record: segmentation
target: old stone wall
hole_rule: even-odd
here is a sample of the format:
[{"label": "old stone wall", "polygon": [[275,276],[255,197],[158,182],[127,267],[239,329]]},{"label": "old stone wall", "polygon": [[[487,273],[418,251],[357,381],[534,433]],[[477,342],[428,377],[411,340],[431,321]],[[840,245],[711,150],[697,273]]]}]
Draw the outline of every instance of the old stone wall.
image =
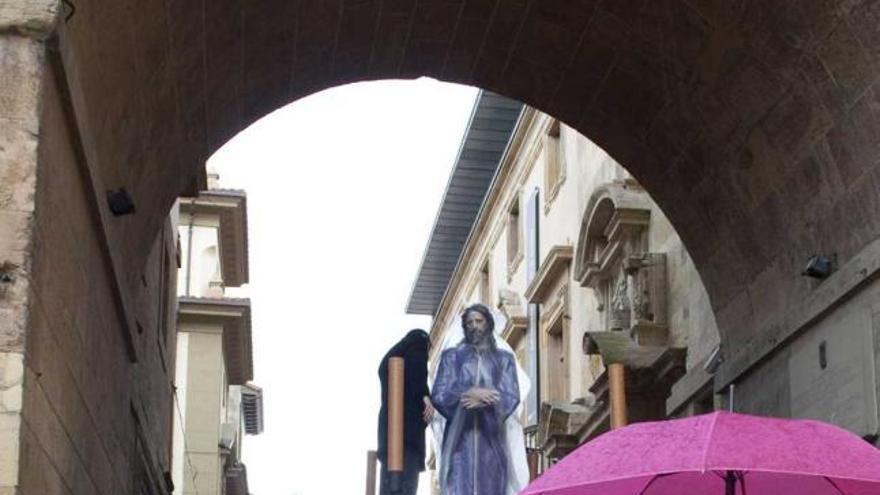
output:
[{"label": "old stone wall", "polygon": [[[880,433],[880,411],[877,406],[880,393],[880,368],[876,365],[880,353],[880,281],[875,279],[864,285],[858,293],[838,304],[806,325],[797,336],[780,346],[777,351],[723,391],[725,407],[729,407],[733,397],[733,409],[739,412],[785,417],[804,417],[818,419],[836,424],[867,438],[877,438]],[[880,250],[880,246],[875,246],[875,256]]]},{"label": "old stone wall", "polygon": [[491,2],[310,2],[119,2],[76,0],[76,13],[59,27],[79,96],[102,179],[111,187],[128,187],[140,211],[117,236],[119,257],[139,267],[173,200],[195,183],[206,157],[247,125],[280,106],[321,89],[362,80],[426,76],[478,86],[517,99],[557,117],[589,138],[632,173],[654,198],[684,241],[709,293],[728,358],[718,371],[716,385],[727,385],[799,329],[789,315],[809,311],[799,303],[811,297],[813,287],[798,275],[809,255],[835,252],[845,264],[880,235],[880,164],[880,84],[878,80],[880,3],[863,0],[727,2],[585,2],[566,0]]},{"label": "old stone wall", "polygon": [[167,224],[152,245],[145,267],[136,275],[141,281],[129,307],[137,329],[130,340],[125,330],[126,315],[122,307],[107,242],[108,223],[117,219],[107,213],[104,193],[95,187],[80,137],[59,62],[49,51],[41,103],[33,257],[24,377],[19,494],[148,494],[169,493],[162,474],[170,470],[171,422],[174,409],[172,382],[173,378],[175,257],[173,231]]},{"label": "old stone wall", "polygon": [[27,298],[27,276],[30,261],[28,251],[34,207],[34,192],[36,176],[36,157],[38,125],[36,107],[39,96],[41,55],[40,43],[26,38],[12,36],[0,38],[0,119],[0,201],[0,224],[3,234],[0,238],[0,252],[4,253],[0,264],[0,287],[3,297],[0,307],[0,345],[4,351],[21,351],[23,347],[24,310]]}]

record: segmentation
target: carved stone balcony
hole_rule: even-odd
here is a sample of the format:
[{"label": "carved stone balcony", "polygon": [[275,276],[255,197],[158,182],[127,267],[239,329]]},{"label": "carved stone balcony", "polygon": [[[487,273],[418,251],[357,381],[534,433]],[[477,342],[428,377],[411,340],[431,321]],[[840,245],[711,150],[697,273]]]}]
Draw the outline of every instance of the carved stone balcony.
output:
[{"label": "carved stone balcony", "polygon": [[590,417],[593,409],[581,404],[549,402],[544,402],[541,406],[540,422],[538,426],[538,442],[544,455],[549,459],[558,459],[563,457],[569,452],[579,445],[577,433]]}]

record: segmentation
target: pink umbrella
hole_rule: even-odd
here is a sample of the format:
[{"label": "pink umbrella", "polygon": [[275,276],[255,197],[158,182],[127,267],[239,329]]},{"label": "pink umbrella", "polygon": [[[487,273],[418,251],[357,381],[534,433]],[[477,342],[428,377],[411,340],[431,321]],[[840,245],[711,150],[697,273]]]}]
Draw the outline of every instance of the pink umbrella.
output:
[{"label": "pink umbrella", "polygon": [[579,447],[526,487],[519,495],[880,495],[880,451],[862,439],[838,427],[817,421],[768,418],[721,412],[683,419],[635,424],[607,433]]}]

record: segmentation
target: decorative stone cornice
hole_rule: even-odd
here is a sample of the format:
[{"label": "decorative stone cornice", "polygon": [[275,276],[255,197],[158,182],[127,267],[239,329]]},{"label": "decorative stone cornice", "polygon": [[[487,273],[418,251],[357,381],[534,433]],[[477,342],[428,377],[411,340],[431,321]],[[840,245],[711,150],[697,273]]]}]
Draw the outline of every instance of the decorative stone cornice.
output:
[{"label": "decorative stone cornice", "polygon": [[540,325],[543,334],[556,326],[560,319],[569,316],[568,298],[569,284],[566,282],[559,285],[559,289],[554,292],[552,296],[546,299],[543,303],[543,307],[540,318]]},{"label": "decorative stone cornice", "polygon": [[[626,367],[625,377],[628,415],[631,422],[654,420],[666,417],[666,399],[669,397],[672,385],[681,378],[685,371],[685,358],[686,350],[652,346],[639,346],[620,332],[593,332],[584,338],[585,350],[588,354],[600,354],[606,366],[613,362],[623,363]],[[595,406],[576,434],[579,444],[588,441],[610,429],[610,407],[608,373],[606,369],[589,388]]]},{"label": "decorative stone cornice", "polygon": [[193,323],[198,324],[203,323],[219,325],[222,329],[223,339],[224,359],[226,366],[229,385],[242,385],[253,379],[253,367],[250,300],[246,299],[180,297],[179,301],[178,320],[180,324]]},{"label": "decorative stone cornice", "polygon": [[511,347],[515,349],[520,340],[524,335],[527,329],[528,323],[528,318],[525,316],[512,316],[514,317],[509,317],[503,330],[502,331],[502,337]]},{"label": "decorative stone cornice", "polygon": [[600,355],[605,365],[616,363],[621,363],[630,368],[645,368],[651,366],[666,349],[665,347],[655,346],[641,346],[622,332],[618,331],[601,331],[597,332],[585,332],[583,339],[583,350],[586,355]]},{"label": "decorative stone cornice", "polygon": [[589,419],[596,409],[595,404],[592,408],[582,404],[576,404],[552,402],[542,402],[541,407],[540,421],[538,429],[538,442],[543,453],[549,458],[561,458],[579,445],[577,433]]},{"label": "decorative stone cornice", "polygon": [[572,246],[560,245],[556,245],[551,248],[540,267],[536,275],[525,292],[526,299],[531,303],[542,303],[546,301],[559,278],[566,272],[572,260],[574,251]]}]

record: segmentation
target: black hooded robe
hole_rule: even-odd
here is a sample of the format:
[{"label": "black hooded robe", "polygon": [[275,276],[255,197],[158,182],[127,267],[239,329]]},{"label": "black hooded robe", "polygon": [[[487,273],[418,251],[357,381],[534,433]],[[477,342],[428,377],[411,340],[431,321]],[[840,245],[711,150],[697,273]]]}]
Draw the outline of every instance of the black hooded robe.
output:
[{"label": "black hooded robe", "polygon": [[423,397],[430,397],[427,381],[428,375],[427,368],[430,337],[424,330],[412,330],[388,351],[381,361],[378,371],[381,387],[381,406],[378,419],[378,458],[382,462],[384,474],[387,461],[388,359],[392,357],[404,357],[404,471],[417,477],[419,472],[424,471],[425,447],[425,430],[427,425],[422,418],[424,407]]}]

